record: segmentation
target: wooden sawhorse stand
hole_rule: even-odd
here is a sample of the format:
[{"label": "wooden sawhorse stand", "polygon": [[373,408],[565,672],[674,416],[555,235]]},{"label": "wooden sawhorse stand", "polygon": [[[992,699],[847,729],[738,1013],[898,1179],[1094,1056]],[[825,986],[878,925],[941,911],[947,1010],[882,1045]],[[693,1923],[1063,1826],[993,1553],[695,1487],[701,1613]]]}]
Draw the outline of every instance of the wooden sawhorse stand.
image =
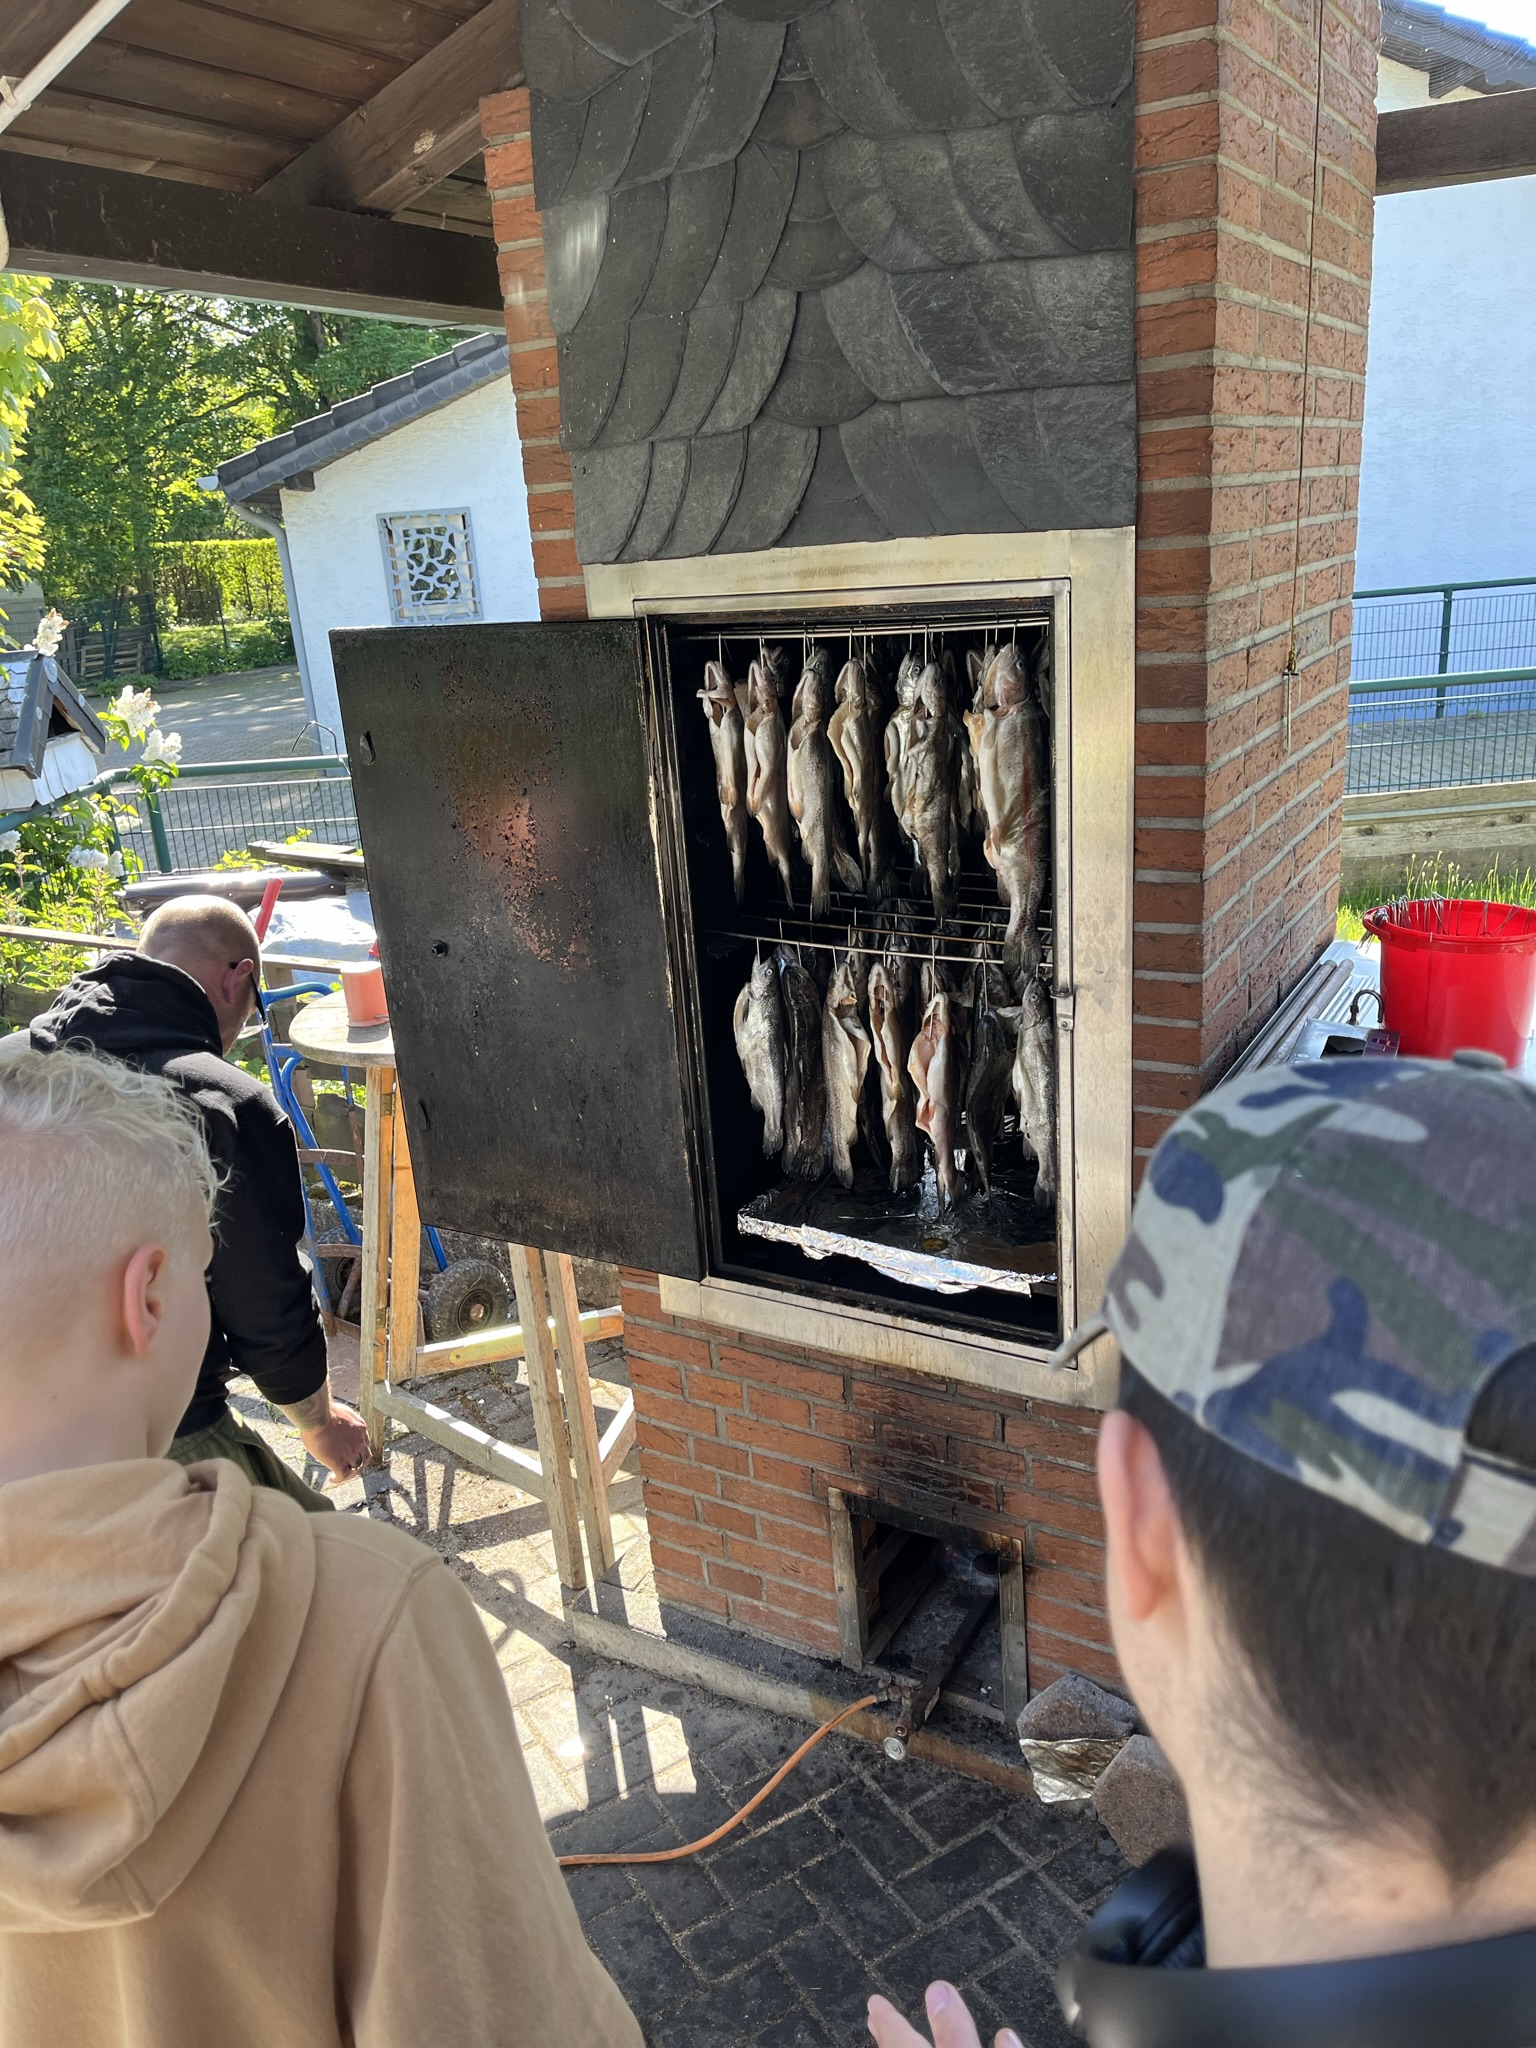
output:
[{"label": "wooden sawhorse stand", "polygon": [[[574,1593],[589,1583],[581,1541],[584,1527],[594,1576],[601,1577],[617,1562],[606,1486],[634,1440],[634,1405],[630,1395],[604,1434],[597,1433],[585,1341],[622,1332],[619,1312],[580,1312],[570,1256],[509,1245],[519,1325],[428,1345],[421,1340],[418,1300],[421,1228],[388,1026],[350,1027],[342,996],[322,998],[298,1008],[289,1035],[291,1044],[318,1061],[366,1069],[362,1244],[360,1406],[376,1461],[391,1419],[546,1504],[560,1583]],[[433,1374],[521,1357],[527,1361],[538,1455],[463,1421],[418,1392],[414,1383]]]}]

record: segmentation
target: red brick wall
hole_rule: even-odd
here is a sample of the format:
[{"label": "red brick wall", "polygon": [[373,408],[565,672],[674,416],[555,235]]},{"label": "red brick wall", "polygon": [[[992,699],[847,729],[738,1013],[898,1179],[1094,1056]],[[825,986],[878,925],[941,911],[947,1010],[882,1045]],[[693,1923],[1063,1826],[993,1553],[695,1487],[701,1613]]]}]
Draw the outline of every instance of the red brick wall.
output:
[{"label": "red brick wall", "polygon": [[715,1330],[662,1314],[654,1276],[626,1272],[623,1291],[626,1345],[637,1410],[637,1437],[657,1586],[662,1597],[756,1634],[836,1657],[838,1644],[826,1489],[831,1485],[940,1515],[948,1504],[957,1522],[1018,1534],[1026,1543],[1026,1610],[1031,1682],[1037,1690],[1068,1667],[1114,1678],[1102,1593],[1102,1541],[1092,1468],[1096,1417],[1076,1411]]},{"label": "red brick wall", "polygon": [[[1136,143],[1139,413],[1134,1096],[1138,1161],[1176,1113],[1215,1080],[1330,936],[1337,890],[1350,610],[1370,254],[1378,0],[1325,0],[1325,70],[1298,604],[1299,678],[1285,704],[1299,438],[1319,0],[1139,0]],[[643,1478],[660,1588],[666,1598],[763,1635],[828,1653],[837,1649],[825,1488],[840,1483],[922,1506],[947,1497],[1013,1529],[1026,1540],[1031,1677],[1037,1687],[1066,1665],[1112,1674],[1099,1586],[1100,1534],[1091,1476],[1092,1421],[1079,1412],[739,1338],[662,1317],[653,1279],[629,1275],[625,1299]],[[568,461],[558,444],[558,383],[531,175],[525,91],[485,100],[483,121],[544,617],[583,614]]]},{"label": "red brick wall", "polygon": [[1137,19],[1137,204],[1139,457],[1135,935],[1135,1143],[1142,1158],[1173,1117],[1218,1077],[1332,935],[1339,867],[1347,677],[1374,176],[1377,0],[1323,0],[1326,37],[1298,602],[1299,673],[1287,712],[1283,675],[1289,638],[1306,311],[1319,0],[1140,0]]}]

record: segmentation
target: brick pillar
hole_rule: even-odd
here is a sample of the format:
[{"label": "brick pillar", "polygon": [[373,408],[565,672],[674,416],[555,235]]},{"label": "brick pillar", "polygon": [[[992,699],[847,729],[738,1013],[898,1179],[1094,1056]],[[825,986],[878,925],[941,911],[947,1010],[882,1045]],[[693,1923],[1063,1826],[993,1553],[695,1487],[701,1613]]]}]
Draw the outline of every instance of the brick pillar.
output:
[{"label": "brick pillar", "polygon": [[1135,1140],[1143,1157],[1173,1116],[1213,1083],[1332,934],[1337,893],[1374,172],[1378,0],[1325,0],[1323,88],[1297,613],[1298,678],[1286,687],[1306,323],[1319,0],[1140,0],[1137,12],[1137,218],[1139,455],[1135,938]]},{"label": "brick pillar", "polygon": [[486,97],[479,102],[486,171],[504,300],[541,618],[548,620],[586,616],[584,584],[575,546],[575,524],[570,461],[561,444],[557,350],[549,316],[540,220],[534,201],[528,89],[523,87]]}]

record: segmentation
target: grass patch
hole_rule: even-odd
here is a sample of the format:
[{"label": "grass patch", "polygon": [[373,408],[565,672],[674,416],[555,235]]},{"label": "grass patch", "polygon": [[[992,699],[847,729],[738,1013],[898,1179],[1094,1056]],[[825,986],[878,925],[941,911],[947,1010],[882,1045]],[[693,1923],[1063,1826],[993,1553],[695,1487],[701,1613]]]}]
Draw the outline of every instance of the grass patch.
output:
[{"label": "grass patch", "polygon": [[1361,915],[1386,900],[1438,897],[1519,905],[1536,909],[1536,870],[1502,871],[1498,864],[1476,876],[1438,854],[1429,859],[1411,858],[1401,886],[1389,897],[1379,888],[1360,887],[1341,895],[1337,917],[1337,938],[1356,943],[1365,936]]}]

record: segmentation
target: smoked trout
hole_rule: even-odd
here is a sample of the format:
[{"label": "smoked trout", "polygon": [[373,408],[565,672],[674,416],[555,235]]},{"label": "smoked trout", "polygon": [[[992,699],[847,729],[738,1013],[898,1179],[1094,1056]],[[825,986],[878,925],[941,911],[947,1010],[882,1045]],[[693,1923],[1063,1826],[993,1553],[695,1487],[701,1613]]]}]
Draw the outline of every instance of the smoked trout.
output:
[{"label": "smoked trout", "polygon": [[863,875],[847,844],[836,786],[837,766],[827,729],[831,695],[829,655],[820,646],[812,651],[793,698],[793,722],[789,731],[787,780],[789,807],[799,829],[802,850],[811,870],[812,916],[822,916],[829,909],[834,872],[845,889],[862,890]]},{"label": "smoked trout", "polygon": [[862,1002],[857,969],[847,955],[835,966],[828,988],[823,1017],[823,1058],[827,1103],[827,1121],[833,1170],[845,1188],[853,1185],[851,1149],[858,1135],[860,1103],[871,1052],[870,1035],[861,1015]]},{"label": "smoked trout", "polygon": [[933,1149],[941,1201],[943,1207],[951,1206],[962,1190],[955,1160],[962,1080],[959,1046],[951,1021],[949,996],[941,991],[932,997],[909,1055],[908,1070],[917,1092],[916,1124],[928,1137]]},{"label": "smoked trout", "polygon": [[880,1086],[882,1123],[890,1153],[889,1181],[892,1192],[901,1192],[916,1184],[922,1174],[922,1156],[917,1134],[914,1093],[907,1067],[908,1046],[907,1008],[899,996],[892,970],[883,960],[870,969],[868,992],[869,1025]]},{"label": "smoked trout", "polygon": [[982,1186],[989,1194],[992,1187],[992,1159],[1010,1094],[1015,1049],[1005,1021],[995,1009],[980,1008],[975,1015],[965,1090],[964,1125],[968,1147],[975,1159]]},{"label": "smoked trout", "polygon": [[980,706],[967,713],[966,726],[977,768],[987,828],[983,844],[986,857],[996,872],[999,894],[1010,908],[1004,947],[1005,961],[1026,979],[1034,976],[1041,952],[1037,923],[1048,872],[1050,813],[1046,724],[1016,644],[1000,647],[982,679]]},{"label": "smoked trout", "polygon": [[786,1046],[783,1167],[787,1174],[811,1180],[819,1179],[826,1169],[825,1128],[827,1097],[824,1066],[822,1001],[813,978],[792,954],[781,950],[779,957],[780,986],[784,1013]]},{"label": "smoked trout", "polygon": [[705,669],[705,687],[698,693],[708,720],[716,774],[718,800],[730,854],[735,898],[739,905],[744,899],[749,822],[747,803],[747,764],[745,748],[745,722],[737,690],[720,661],[709,661]]},{"label": "smoked trout", "polygon": [[859,859],[870,899],[877,902],[890,890],[890,814],[887,806],[883,709],[880,690],[866,664],[851,658],[841,669],[835,686],[836,706],[828,724],[828,737],[842,770],[846,801],[855,822]]},{"label": "smoked trout", "polygon": [[961,869],[963,836],[970,819],[970,786],[963,727],[951,708],[943,674],[937,662],[929,662],[922,670],[912,711],[911,735],[903,761],[904,828],[915,843],[927,873],[935,910],[941,918],[953,915],[957,902],[955,883]]},{"label": "smoked trout", "polygon": [[910,748],[918,687],[924,664],[910,651],[900,662],[896,684],[897,706],[886,727],[884,745],[888,790],[892,810],[903,832],[911,837],[907,819],[906,762]]},{"label": "smoked trout", "polygon": [[746,793],[747,808],[760,827],[769,858],[780,876],[788,902],[793,904],[789,807],[787,776],[787,736],[780,703],[783,689],[781,649],[763,650],[761,658],[750,665],[745,723]]},{"label": "smoked trout", "polygon": [[773,958],[756,960],[748,982],[738,994],[733,1017],[734,1036],[740,1062],[754,1103],[764,1119],[763,1150],[766,1157],[778,1153],[783,1146],[786,1069],[785,1026],[778,971]]},{"label": "smoked trout", "polygon": [[1037,1207],[1048,1207],[1056,1198],[1058,1173],[1056,1063],[1054,1033],[1049,995],[1040,980],[1031,978],[1023,984],[1017,1046],[1012,1077],[1013,1090],[1018,1103],[1022,1135],[1039,1166],[1034,1198]]}]

